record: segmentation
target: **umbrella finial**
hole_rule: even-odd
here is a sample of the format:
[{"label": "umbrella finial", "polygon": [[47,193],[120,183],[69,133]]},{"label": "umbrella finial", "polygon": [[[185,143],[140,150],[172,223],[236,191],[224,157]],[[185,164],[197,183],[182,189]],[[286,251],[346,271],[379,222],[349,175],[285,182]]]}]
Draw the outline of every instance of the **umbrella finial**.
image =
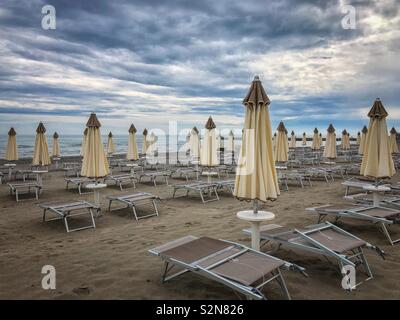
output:
[{"label": "umbrella finial", "polygon": [[134,125],[132,123],[128,131],[130,133],[136,133],[137,131]]},{"label": "umbrella finial", "polygon": [[259,77],[260,76],[256,75],[255,74],[253,82],[254,81],[260,81]]},{"label": "umbrella finial", "polygon": [[46,130],[42,122],[40,122],[38,126],[36,132],[38,133],[43,134],[47,131]]},{"label": "umbrella finial", "polygon": [[54,139],[58,139],[59,137],[58,133],[56,132],[54,132],[53,137]]},{"label": "umbrella finial", "polygon": [[143,135],[146,136],[147,136],[148,132],[149,131],[145,128],[143,132]]},{"label": "umbrella finial", "polygon": [[14,128],[12,127],[11,127],[8,133],[9,136],[15,136],[16,134],[16,132]]},{"label": "umbrella finial", "polygon": [[368,117],[372,118],[376,118],[380,119],[385,118],[389,115],[388,114],[383,105],[380,99],[381,98],[377,98],[374,103],[368,114]]},{"label": "umbrella finial", "polygon": [[206,123],[205,128],[209,130],[215,129],[216,127],[216,126],[211,116],[209,116],[208,121]]},{"label": "umbrella finial", "polygon": [[113,137],[112,132],[109,132],[109,133],[108,137],[111,138]]},{"label": "umbrella finial", "polygon": [[88,121],[86,125],[88,127],[94,127],[98,128],[102,126],[101,125],[95,113],[91,113],[91,114]]}]

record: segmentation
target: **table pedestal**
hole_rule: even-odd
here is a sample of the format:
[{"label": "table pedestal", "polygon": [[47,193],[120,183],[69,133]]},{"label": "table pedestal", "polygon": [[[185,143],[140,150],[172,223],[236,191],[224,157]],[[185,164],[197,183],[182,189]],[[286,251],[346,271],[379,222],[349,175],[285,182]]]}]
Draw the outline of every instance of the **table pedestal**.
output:
[{"label": "table pedestal", "polygon": [[251,247],[255,250],[260,251],[260,226],[261,222],[267,221],[271,220],[275,218],[275,215],[273,213],[265,211],[259,211],[255,214],[254,212],[250,210],[245,210],[247,211],[241,211],[237,213],[237,217],[242,220],[249,222],[250,222],[251,226],[252,239],[252,243]]},{"label": "table pedestal", "polygon": [[381,197],[380,193],[383,193],[391,190],[390,187],[384,186],[364,186],[363,188],[364,190],[372,192],[373,198],[373,206],[379,206],[380,204]]},{"label": "table pedestal", "polygon": [[93,190],[94,196],[94,203],[96,207],[100,208],[100,190],[107,187],[107,184],[101,183],[92,183],[94,184],[90,184],[86,185],[86,188],[92,190]]},{"label": "table pedestal", "polygon": [[8,168],[8,181],[11,181],[12,179],[12,174],[13,168],[17,165],[13,163],[11,163],[3,165]]}]

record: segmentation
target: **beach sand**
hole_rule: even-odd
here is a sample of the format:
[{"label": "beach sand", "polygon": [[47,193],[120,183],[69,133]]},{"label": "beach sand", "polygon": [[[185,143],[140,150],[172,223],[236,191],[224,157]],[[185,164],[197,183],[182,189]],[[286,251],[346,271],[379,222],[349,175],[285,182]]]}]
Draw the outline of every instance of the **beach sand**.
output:
[{"label": "beach sand", "polygon": [[[92,194],[79,196],[74,190],[66,191],[62,172],[51,172],[44,176],[44,191],[39,201],[29,200],[18,203],[9,195],[6,184],[0,185],[0,299],[238,299],[237,295],[229,289],[212,281],[188,273],[166,284],[161,284],[160,280],[163,264],[159,259],[148,254],[147,250],[171,240],[188,235],[207,236],[230,240],[250,245],[249,239],[240,231],[249,225],[236,219],[237,211],[249,208],[251,204],[233,199],[227,192],[221,193],[221,201],[202,204],[198,195],[193,194],[190,198],[171,199],[172,189],[161,182],[156,188],[149,183],[137,183],[137,190],[130,189],[126,192],[143,191],[154,193],[163,199],[159,206],[160,216],[136,221],[129,218],[127,210],[108,212],[105,196],[122,193],[114,186],[104,190],[102,198],[102,216],[96,219],[97,228],[67,234],[61,221],[41,222],[42,210],[38,207],[38,203],[82,199],[92,200]],[[351,292],[344,291],[340,286],[341,280],[336,264],[330,264],[323,258],[297,251],[284,249],[278,252],[277,256],[305,267],[310,277],[306,278],[296,272],[284,271],[284,276],[293,299],[400,299],[400,251],[397,246],[391,247],[383,235],[375,226],[353,220],[339,223],[341,227],[386,251],[386,261],[366,249],[366,254],[375,277]],[[275,223],[291,227],[305,226],[316,222],[316,216],[305,211],[307,207],[330,203],[343,203],[344,188],[341,184],[342,180],[336,180],[333,184],[315,180],[312,187],[301,188],[293,184],[288,192],[284,191],[277,201],[262,206],[276,214]],[[56,269],[56,290],[41,289],[41,270],[44,265],[53,265]],[[266,286],[264,292],[269,299],[284,299],[283,294],[276,284]],[[393,226],[394,237],[400,237],[400,228]],[[143,207],[139,212],[146,213],[151,207]],[[357,282],[365,276],[360,273]],[[184,181],[171,179],[171,183]]]}]

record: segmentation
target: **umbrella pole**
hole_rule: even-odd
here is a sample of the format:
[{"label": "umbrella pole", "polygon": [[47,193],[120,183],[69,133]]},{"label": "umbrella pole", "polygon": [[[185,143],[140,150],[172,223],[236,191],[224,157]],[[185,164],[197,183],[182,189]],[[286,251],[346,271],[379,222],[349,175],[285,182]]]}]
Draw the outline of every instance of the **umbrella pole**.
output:
[{"label": "umbrella pole", "polygon": [[254,199],[253,202],[253,213],[256,214],[258,213],[258,203],[257,199]]}]

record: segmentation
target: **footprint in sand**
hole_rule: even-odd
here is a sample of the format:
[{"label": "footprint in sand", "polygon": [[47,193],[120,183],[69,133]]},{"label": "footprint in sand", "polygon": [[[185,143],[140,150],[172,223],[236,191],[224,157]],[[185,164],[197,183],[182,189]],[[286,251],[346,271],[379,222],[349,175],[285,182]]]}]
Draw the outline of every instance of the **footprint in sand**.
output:
[{"label": "footprint in sand", "polygon": [[152,228],[156,230],[161,230],[166,228],[166,226],[162,225],[160,226],[156,226]]},{"label": "footprint in sand", "polygon": [[82,285],[82,286],[77,287],[72,290],[75,294],[80,295],[78,296],[89,295],[93,290],[88,286]]}]

